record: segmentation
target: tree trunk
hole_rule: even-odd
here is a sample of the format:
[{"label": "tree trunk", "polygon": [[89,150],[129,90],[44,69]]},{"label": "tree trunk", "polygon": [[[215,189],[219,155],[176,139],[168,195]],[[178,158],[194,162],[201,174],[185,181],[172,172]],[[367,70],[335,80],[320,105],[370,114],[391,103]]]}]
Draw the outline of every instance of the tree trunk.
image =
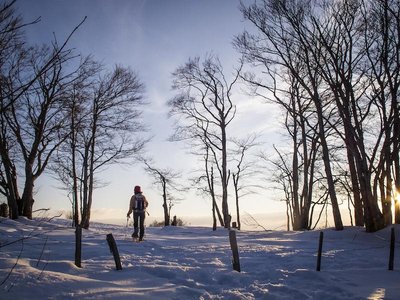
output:
[{"label": "tree trunk", "polygon": [[18,202],[19,198],[17,186],[16,171],[14,166],[9,158],[7,149],[2,142],[0,150],[1,157],[6,177],[8,194],[7,197],[7,202],[10,212],[9,217],[12,219],[18,219],[19,213],[18,206]]},{"label": "tree trunk", "polygon": [[379,209],[377,201],[373,194],[371,190],[371,178],[369,172],[364,169],[363,171],[363,166],[359,166],[361,170],[360,183],[361,192],[363,196],[364,210],[365,221],[366,231],[369,232],[374,232],[379,230],[385,227],[385,224],[383,216]]},{"label": "tree trunk", "polygon": [[221,132],[222,154],[222,179],[221,177],[222,185],[222,211],[224,219],[225,228],[229,228],[230,224],[230,220],[228,204],[228,186],[227,188],[229,177],[228,179],[227,166],[227,150],[226,131],[225,124],[221,124]]},{"label": "tree trunk", "polygon": [[[13,203],[11,209],[12,212],[11,213],[13,219],[15,215],[17,219],[18,218],[19,212],[18,207],[18,203],[22,203],[22,200],[19,194],[18,188],[17,177],[16,169],[14,165],[13,163],[11,166],[10,165],[12,171],[10,172],[11,178],[10,177],[11,182],[10,189],[12,189],[13,200],[12,201]],[[16,200],[14,204],[14,199],[15,199]],[[21,213],[22,215],[22,210]]]},{"label": "tree trunk", "polygon": [[286,223],[287,231],[290,231],[290,206],[289,201],[286,201]]},{"label": "tree trunk", "polygon": [[365,224],[367,232],[374,232],[381,229],[385,226],[383,215],[380,211],[377,199],[373,194],[371,184],[371,172],[368,167],[367,156],[365,151],[364,144],[362,137],[356,138],[356,134],[350,120],[350,113],[342,108],[343,117],[342,118],[344,122],[346,139],[346,145],[350,150],[354,156],[355,166],[356,164],[357,178],[359,179],[360,191],[363,203]]},{"label": "tree trunk", "polygon": [[96,125],[97,118],[96,117],[94,123],[93,128],[93,136],[90,153],[89,175],[88,195],[87,200],[86,212],[84,221],[83,226],[83,228],[88,229],[90,225],[91,209],[92,202],[93,198],[94,182],[94,157],[95,153],[96,137],[95,139],[97,126]]},{"label": "tree trunk", "polygon": [[77,173],[76,166],[76,133],[77,131],[75,119],[75,113],[76,107],[75,98],[73,98],[73,102],[71,114],[71,142],[72,176],[72,191],[73,213],[73,220],[74,226],[78,226],[79,224],[79,214],[78,191]]},{"label": "tree trunk", "polygon": [[212,208],[213,224],[213,231],[216,231],[217,227],[216,211],[216,207],[215,203],[216,204],[214,200],[212,200]]},{"label": "tree trunk", "polygon": [[394,102],[393,100],[394,112],[393,138],[394,140],[393,152],[394,170],[394,180],[396,189],[395,194],[396,198],[395,199],[395,224],[400,224],[400,186],[400,154],[399,156],[400,150],[400,118],[399,105],[396,99]]},{"label": "tree trunk", "polygon": [[383,150],[386,152],[385,157],[385,164],[386,166],[382,175],[383,175],[383,179],[384,183],[386,180],[386,185],[384,188],[384,196],[385,197],[381,198],[382,202],[382,211],[384,219],[385,225],[388,226],[392,224],[392,217],[393,219],[392,210],[392,198],[393,192],[392,190],[393,182],[391,174],[391,162],[390,147],[386,147],[388,148]]},{"label": "tree trunk", "polygon": [[34,180],[34,176],[32,173],[31,167],[29,166],[28,166],[24,169],[26,170],[25,177],[26,175],[25,181],[25,185],[22,197],[23,212],[23,216],[27,217],[28,219],[32,219],[33,204],[34,202],[33,196]]},{"label": "tree trunk", "polygon": [[[299,176],[298,172],[299,172],[298,148],[298,144],[297,137],[298,131],[297,120],[295,119],[293,123],[293,127],[292,140],[293,148],[292,171],[292,196],[294,219],[293,230],[302,230],[302,218],[299,200],[299,192],[298,194],[299,186]],[[295,110],[295,101],[292,101],[293,105],[293,109]]]},{"label": "tree trunk", "polygon": [[91,172],[91,174],[89,177],[89,189],[88,200],[86,210],[85,218],[83,226],[84,229],[88,229],[90,225],[91,212],[91,208],[93,199],[93,193],[94,187],[93,183],[94,179],[94,176]]},{"label": "tree trunk", "polygon": [[333,215],[336,230],[343,230],[343,225],[340,212],[336,193],[334,183],[333,176],[330,163],[329,150],[325,135],[324,125],[324,121],[322,109],[319,99],[314,99],[314,103],[317,111],[319,132],[318,132],[322,148],[322,152],[325,172],[327,179],[328,187],[328,191],[332,205]]},{"label": "tree trunk", "polygon": [[83,177],[81,185],[82,185],[81,190],[81,203],[82,201],[81,208],[82,209],[81,216],[81,228],[85,228],[88,210],[88,189],[89,175],[88,168],[89,154],[89,150],[88,145],[85,145],[85,148],[83,160],[83,167],[82,165],[83,171]]},{"label": "tree trunk", "polygon": [[167,199],[166,190],[166,179],[164,178],[162,178],[163,196],[163,202],[164,220],[164,226],[169,226],[170,224],[170,217],[168,211]]},{"label": "tree trunk", "polygon": [[[309,184],[311,176],[311,182],[313,178],[313,168],[315,160],[316,146],[317,142],[314,136],[314,140],[312,141],[310,151],[308,151],[307,142],[306,126],[304,120],[305,116],[301,115],[300,118],[301,138],[303,161],[303,186],[301,196],[300,207],[301,205],[302,222],[301,226],[305,229],[308,230],[310,226],[309,222],[311,215],[309,217],[312,198],[312,185]],[[310,157],[308,156],[310,152]]]},{"label": "tree trunk", "polygon": [[210,174],[208,171],[208,151],[207,149],[207,154],[205,162],[206,162],[206,172],[208,183],[209,188],[212,200],[213,201],[216,212],[221,226],[224,227],[225,223],[224,224],[224,219],[221,214],[220,210],[216,201],[214,185],[214,169],[212,165],[211,167]]},{"label": "tree trunk", "polygon": [[336,230],[343,230],[343,225],[340,212],[336,193],[334,183],[332,172],[330,164],[328,147],[326,142],[325,137],[321,138],[321,139],[323,151],[323,156],[325,171],[327,177],[328,187],[328,191],[329,193],[332,206],[333,214],[334,221]]},{"label": "tree trunk", "polygon": [[239,174],[235,175],[234,173],[232,176],[234,184],[235,192],[236,207],[237,221],[237,227],[239,231],[241,229],[240,214],[239,201],[238,184],[239,178]]},{"label": "tree trunk", "polygon": [[210,191],[212,199],[213,207],[213,215],[214,219],[213,228],[215,227],[214,231],[216,229],[216,225],[215,214],[216,212],[220,223],[220,226],[224,227],[224,222],[222,217],[217,203],[215,198],[214,187],[214,178],[213,167],[211,167],[211,175],[208,174],[208,168],[206,168],[207,175],[209,184]]},{"label": "tree trunk", "polygon": [[352,186],[353,195],[354,203],[354,210],[355,226],[364,226],[364,220],[363,205],[362,200],[360,194],[359,182],[358,181],[355,163],[354,160],[354,156],[350,150],[349,147],[346,147],[347,157],[349,165],[350,175]]}]

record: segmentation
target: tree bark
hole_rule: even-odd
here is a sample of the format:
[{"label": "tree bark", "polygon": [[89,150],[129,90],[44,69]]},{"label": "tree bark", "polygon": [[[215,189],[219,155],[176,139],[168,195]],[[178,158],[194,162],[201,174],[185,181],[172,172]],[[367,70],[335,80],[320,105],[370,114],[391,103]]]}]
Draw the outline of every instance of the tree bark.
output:
[{"label": "tree bark", "polygon": [[32,219],[33,204],[34,202],[33,195],[34,181],[35,181],[33,173],[32,175],[32,170],[30,166],[26,166],[25,169],[25,177],[26,175],[24,189],[22,197],[23,211],[23,216],[27,217],[28,219]]},{"label": "tree bark", "polygon": [[230,225],[230,220],[228,204],[228,180],[229,182],[227,167],[227,151],[226,130],[226,126],[224,121],[222,120],[220,125],[221,129],[221,136],[222,152],[221,150],[222,158],[222,178],[221,176],[222,184],[222,211],[224,219],[225,228],[228,228]]},{"label": "tree bark", "polygon": [[71,160],[72,182],[72,188],[73,220],[74,226],[79,226],[79,218],[78,185],[76,163],[76,153],[77,143],[76,136],[77,132],[76,123],[76,112],[77,108],[76,105],[75,96],[73,96],[73,102],[71,110],[71,130],[70,135],[71,139],[70,143],[71,153]]},{"label": "tree bark", "polygon": [[170,224],[170,216],[168,210],[167,200],[166,185],[166,178],[164,177],[161,178],[163,193],[163,203],[164,219],[164,226],[169,226]]},{"label": "tree bark", "polygon": [[13,219],[18,219],[19,213],[18,204],[19,198],[18,189],[16,184],[17,182],[17,178],[15,172],[16,172],[15,168],[10,160],[7,151],[2,142],[0,151],[2,162],[4,167],[4,171],[6,176],[7,186],[6,188],[8,193],[7,196],[7,202],[10,212],[9,218]]},{"label": "tree bark", "polygon": [[352,186],[354,205],[354,210],[355,226],[364,226],[364,218],[363,205],[360,192],[359,183],[357,175],[356,168],[353,155],[348,146],[347,148],[346,146],[347,160],[349,164],[350,175]]},{"label": "tree bark", "polygon": [[[315,104],[318,118],[318,123],[319,131],[318,133],[322,148],[322,153],[324,165],[325,172],[328,185],[328,193],[329,193],[332,206],[333,214],[334,221],[336,230],[343,230],[343,225],[339,208],[335,187],[332,171],[330,163],[329,150],[325,135],[324,122],[322,108],[320,104],[319,99],[313,98]],[[318,93],[315,94],[318,95]]]}]

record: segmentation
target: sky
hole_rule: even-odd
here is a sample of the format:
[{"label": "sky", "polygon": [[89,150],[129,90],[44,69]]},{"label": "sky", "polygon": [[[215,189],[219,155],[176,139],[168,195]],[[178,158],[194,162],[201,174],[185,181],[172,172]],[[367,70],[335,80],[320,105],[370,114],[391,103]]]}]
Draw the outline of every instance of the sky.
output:
[{"label": "sky", "polygon": [[[342,231],[333,230],[292,232],[280,231],[236,231],[240,273],[232,269],[232,254],[227,229],[212,231],[210,227],[155,227],[147,228],[144,242],[136,243],[130,237],[131,227],[93,223],[90,229],[82,231],[82,252],[81,269],[74,265],[75,230],[66,219],[54,219],[48,222],[46,218],[30,220],[23,218],[16,220],[0,218],[0,250],[0,300],[29,299],[33,300],[52,299],[182,299],[189,300],[196,299],[209,300],[214,299],[247,300],[261,299],[316,300],[324,299],[335,300],[393,300],[400,299],[400,259],[399,242],[395,243],[393,270],[389,271],[389,262],[391,227],[372,233],[366,233],[363,227],[349,227]],[[122,270],[117,270],[106,240],[106,234],[112,234],[118,248]],[[320,271],[316,271],[318,242],[322,231],[323,237]],[[396,240],[400,233],[400,225],[393,225]]]},{"label": "sky", "polygon": [[[56,37],[59,42],[64,41],[71,31],[87,16],[87,20],[71,39],[69,46],[74,48],[83,55],[90,55],[110,68],[117,64],[130,67],[137,72],[146,88],[145,98],[150,104],[144,108],[144,121],[149,127],[153,139],[146,147],[146,154],[152,157],[158,167],[164,168],[168,167],[181,172],[187,177],[193,169],[196,159],[189,154],[185,145],[166,141],[173,131],[173,120],[167,118],[168,108],[166,102],[175,95],[171,89],[172,78],[171,73],[190,58],[199,56],[204,58],[207,54],[214,54],[220,58],[226,74],[231,74],[237,64],[239,55],[232,45],[233,37],[243,31],[248,25],[244,21],[238,8],[239,0],[172,0],[168,1],[162,0],[87,0],[83,1],[73,0],[17,0],[18,11],[26,21],[32,21],[40,17],[40,22],[27,28],[27,35],[31,43],[49,42]],[[110,218],[124,220],[134,185],[140,185],[150,203],[149,212],[152,217],[162,219],[162,199],[158,190],[151,184],[152,180],[143,171],[142,165],[117,165],[109,168],[101,174],[101,180],[108,182],[108,186],[95,190],[92,218]],[[235,96],[238,113],[232,127],[232,136],[241,137],[252,132],[260,133],[260,142],[268,141],[261,150],[271,151],[272,141],[277,138],[278,113],[274,108],[248,96],[243,86]],[[58,189],[58,183],[46,175],[38,179],[35,186],[37,190],[35,208],[51,208],[55,210],[70,210],[70,203],[64,191]],[[173,208],[172,214],[186,218],[197,216],[211,216],[211,202],[193,194],[187,194],[183,200]],[[253,195],[243,200],[244,212],[253,213],[285,212],[283,205],[276,201],[272,191],[264,191],[263,194]],[[231,210],[235,210],[232,201]]]}]

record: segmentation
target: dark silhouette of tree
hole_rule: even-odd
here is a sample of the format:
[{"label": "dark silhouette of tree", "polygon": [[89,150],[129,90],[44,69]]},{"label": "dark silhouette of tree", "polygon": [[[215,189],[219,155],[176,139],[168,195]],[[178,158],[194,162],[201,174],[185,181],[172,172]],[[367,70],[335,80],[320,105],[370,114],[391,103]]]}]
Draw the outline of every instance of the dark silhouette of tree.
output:
[{"label": "dark silhouette of tree", "polygon": [[4,2],[0,7],[0,106],[0,155],[1,159],[0,174],[1,179],[0,184],[0,193],[6,197],[10,212],[9,216],[13,219],[17,219],[19,215],[17,202],[20,203],[20,196],[18,191],[16,167],[15,164],[16,157],[15,156],[16,138],[11,134],[11,130],[7,124],[5,114],[9,112],[8,108],[11,103],[16,100],[12,95],[17,94],[29,87],[29,83],[32,83],[32,79],[26,78],[17,81],[18,74],[24,70],[26,61],[26,55],[27,49],[24,48],[24,42],[23,27],[36,23],[39,20],[29,23],[23,23],[23,21],[16,13],[14,7],[16,1]]},{"label": "dark silhouette of tree", "polygon": [[[228,82],[218,59],[211,56],[200,62],[199,58],[191,59],[184,65],[180,67],[173,73],[174,79],[173,87],[179,94],[169,102],[170,114],[178,117],[180,122],[176,124],[176,131],[172,139],[175,140],[188,140],[195,143],[203,151],[209,151],[207,157],[213,159],[213,164],[218,172],[222,196],[222,212],[225,227],[228,227],[230,218],[228,206],[228,184],[230,175],[227,161],[228,147],[227,130],[229,125],[235,116],[236,109],[231,98],[232,90],[239,77],[239,69],[234,75],[232,80]],[[215,196],[215,184],[212,190]],[[214,185],[216,181],[212,180]]]},{"label": "dark silhouette of tree", "polygon": [[[321,91],[321,79],[318,73],[312,67],[316,58],[310,52],[317,44],[309,45],[302,27],[306,21],[305,16],[308,7],[306,2],[294,4],[289,7],[284,1],[264,1],[248,6],[242,5],[241,9],[244,17],[252,23],[257,29],[258,33],[253,34],[246,32],[236,38],[235,45],[249,62],[262,66],[266,69],[265,74],[271,77],[266,80],[272,80],[272,84],[264,84],[253,76],[247,77],[248,82],[268,91],[276,89],[276,80],[280,77],[288,74],[296,80],[313,104],[317,121],[316,130],[321,148],[329,195],[330,195],[336,230],[342,230],[343,226],[334,184],[334,180],[330,158],[327,137],[325,105],[330,104],[323,101],[324,97]],[[293,184],[297,184],[298,180],[294,178]],[[298,191],[296,185],[294,190]]]},{"label": "dark silhouette of tree", "polygon": [[399,138],[400,134],[399,103],[398,98],[400,83],[400,59],[398,54],[400,50],[400,2],[391,0],[380,0],[372,2],[364,0],[361,11],[363,24],[365,56],[364,60],[368,68],[366,72],[370,80],[370,99],[380,119],[380,123],[378,135],[382,140],[381,144],[376,148],[372,158],[376,157],[377,161],[375,169],[374,188],[375,197],[377,197],[379,187],[383,214],[387,225],[392,223],[392,201],[394,197],[395,209],[395,222],[400,224],[400,205],[398,198],[400,187]]},{"label": "dark silhouette of tree", "polygon": [[[67,110],[69,134],[67,142],[59,153],[57,163],[53,169],[59,170],[58,174],[64,183],[71,191],[75,215],[80,203],[81,219],[80,223],[83,228],[89,228],[94,189],[96,188],[97,175],[104,167],[132,157],[140,152],[147,140],[139,135],[145,130],[140,117],[141,113],[141,107],[145,104],[142,97],[144,88],[137,75],[128,68],[117,66],[111,71],[103,72],[99,64],[93,62],[83,69],[83,81],[79,81],[73,88],[70,94],[70,104]],[[75,224],[78,217],[75,216]],[[80,201],[76,201],[79,196]]]},{"label": "dark silhouette of tree", "polygon": [[[11,102],[6,110],[5,117],[8,127],[11,131],[18,145],[18,151],[22,157],[24,169],[25,181],[20,210],[25,217],[32,218],[34,183],[38,177],[42,174],[47,166],[52,155],[59,146],[67,138],[67,132],[64,130],[66,118],[63,112],[63,104],[65,100],[65,95],[66,87],[74,80],[75,72],[66,71],[66,65],[74,57],[70,51],[65,51],[59,52],[57,48],[52,50],[46,46],[41,48],[32,48],[27,63],[28,72],[30,71],[37,79],[21,96]],[[43,71],[43,62],[47,63],[51,58],[52,64]],[[58,59],[53,59],[57,52]]]},{"label": "dark silhouette of tree", "polygon": [[173,170],[169,168],[162,168],[156,167],[154,161],[151,159],[141,158],[140,160],[144,165],[145,172],[149,174],[154,180],[154,184],[161,190],[162,194],[163,204],[162,204],[164,215],[164,226],[169,226],[171,223],[171,209],[176,203],[179,199],[178,195],[185,190],[178,182],[181,177],[181,173]]},{"label": "dark silhouette of tree", "polygon": [[[313,41],[318,43],[324,48],[320,57],[318,69],[325,82],[329,86],[340,117],[343,123],[344,134],[341,135],[346,145],[349,164],[353,166],[349,171],[357,172],[351,176],[358,178],[359,191],[363,202],[365,227],[371,232],[381,229],[385,226],[384,218],[378,206],[377,196],[373,193],[371,184],[373,170],[369,163],[370,159],[366,142],[366,126],[369,122],[371,114],[371,105],[364,93],[365,85],[363,78],[365,71],[362,61],[365,54],[362,43],[357,42],[361,39],[359,27],[364,25],[358,12],[361,6],[356,2],[336,2],[327,7],[331,12],[328,18],[312,18],[312,23],[315,29],[316,40]],[[360,219],[356,215],[356,220]]]},{"label": "dark silhouette of tree", "polygon": [[[22,28],[38,23],[39,19],[29,23],[24,23],[14,10],[15,1],[3,3],[0,8],[0,87],[1,115],[0,150],[2,167],[0,167],[2,182],[2,193],[6,195],[11,212],[10,217],[16,219],[21,213],[30,218],[32,217],[33,193],[34,181],[42,174],[48,163],[51,155],[62,139],[61,126],[54,125],[54,120],[60,116],[58,112],[61,96],[61,92],[73,75],[64,73],[61,71],[67,62],[73,58],[71,51],[66,48],[69,39],[85,20],[78,25],[60,46],[55,39],[51,47],[27,47]],[[25,177],[24,191],[21,200],[19,195],[17,183],[17,167],[23,166]]]},{"label": "dark silhouette of tree", "polygon": [[82,61],[77,78],[68,90],[66,96],[68,100],[65,104],[64,109],[68,119],[67,124],[68,136],[65,142],[58,148],[50,168],[63,185],[63,189],[67,191],[71,201],[72,207],[72,217],[74,226],[78,225],[81,215],[79,207],[82,207],[81,195],[82,177],[80,173],[82,169],[82,149],[83,139],[82,134],[88,126],[88,106],[91,100],[92,93],[92,87],[96,82],[96,76],[101,70],[101,65],[91,59],[91,57],[87,57]]},{"label": "dark silhouette of tree", "polygon": [[[284,75],[293,76],[312,103],[311,109],[315,111],[318,122],[317,132],[323,160],[328,190],[336,228],[341,229],[338,197],[336,191],[338,183],[347,189],[346,197],[351,193],[353,200],[355,221],[356,225],[365,225],[368,232],[372,232],[380,229],[392,222],[391,204],[395,193],[392,188],[398,177],[398,87],[399,1],[382,0],[378,1],[325,1],[319,0],[290,2],[277,0],[265,0],[248,6],[242,5],[241,9],[245,18],[251,22],[257,30],[255,34],[245,33],[236,39],[236,45],[248,61],[263,67],[269,80],[275,82],[275,86],[285,83]],[[271,83],[266,84],[254,77],[246,76],[252,84],[271,92]],[[338,159],[337,155],[347,157],[347,167]],[[297,179],[294,177],[290,179],[295,187]],[[344,147],[335,146],[341,139]],[[283,85],[282,90],[293,85]],[[342,180],[345,175],[351,180]],[[379,206],[380,199],[383,215]]]},{"label": "dark silhouette of tree", "polygon": [[235,139],[232,141],[236,147],[232,152],[233,162],[236,166],[236,169],[232,170],[232,178],[234,190],[236,207],[236,217],[237,227],[240,231],[241,228],[240,207],[240,199],[250,194],[255,192],[254,190],[260,186],[256,184],[256,178],[258,171],[258,166],[254,160],[249,159],[249,153],[254,147],[258,145],[256,141],[257,135],[253,134],[241,139]]}]

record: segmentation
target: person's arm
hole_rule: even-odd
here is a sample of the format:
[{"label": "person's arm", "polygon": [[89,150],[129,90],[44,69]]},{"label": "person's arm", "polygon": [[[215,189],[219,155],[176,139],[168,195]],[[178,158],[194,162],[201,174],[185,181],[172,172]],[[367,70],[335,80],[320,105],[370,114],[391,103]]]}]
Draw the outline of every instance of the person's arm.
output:
[{"label": "person's arm", "polygon": [[149,203],[148,202],[145,196],[143,196],[144,198],[144,202],[145,210],[147,208]]}]

